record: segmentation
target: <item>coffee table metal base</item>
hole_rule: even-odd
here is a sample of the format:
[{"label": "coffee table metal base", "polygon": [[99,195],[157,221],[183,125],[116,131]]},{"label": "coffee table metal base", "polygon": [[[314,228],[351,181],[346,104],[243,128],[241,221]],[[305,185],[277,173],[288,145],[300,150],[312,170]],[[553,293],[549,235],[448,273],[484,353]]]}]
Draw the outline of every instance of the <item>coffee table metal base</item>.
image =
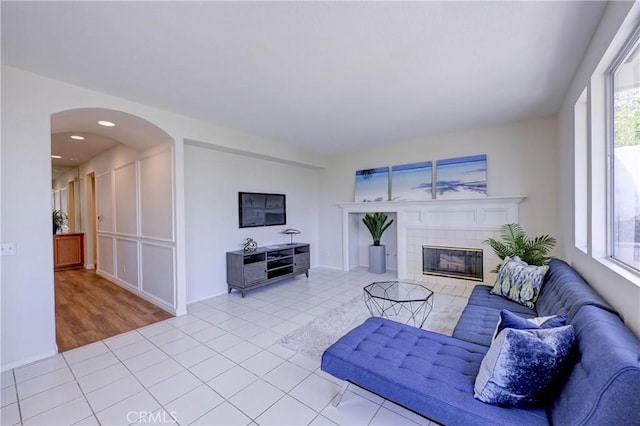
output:
[{"label": "coffee table metal base", "polygon": [[417,284],[395,281],[387,281],[383,282],[375,282],[364,287],[364,300],[367,307],[372,316],[378,316],[403,322],[410,323],[419,328],[423,326],[433,307],[433,292],[424,286]]}]

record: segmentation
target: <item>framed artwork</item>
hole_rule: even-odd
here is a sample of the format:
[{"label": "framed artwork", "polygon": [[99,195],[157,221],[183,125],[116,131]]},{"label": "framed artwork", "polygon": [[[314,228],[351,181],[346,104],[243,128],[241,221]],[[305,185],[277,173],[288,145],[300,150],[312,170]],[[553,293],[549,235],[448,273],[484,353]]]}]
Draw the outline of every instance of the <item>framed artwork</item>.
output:
[{"label": "framed artwork", "polygon": [[433,165],[431,161],[392,166],[391,187],[392,185],[391,196],[391,201],[419,201],[428,200],[433,198],[433,191],[432,179]]},{"label": "framed artwork", "polygon": [[380,167],[380,168],[357,170],[355,174],[355,202],[375,202],[388,201],[389,197],[389,167]]},{"label": "framed artwork", "polygon": [[437,177],[436,188],[436,198],[443,199],[468,198],[477,197],[487,197],[486,175],[487,169],[487,158],[486,154],[472,156],[461,157],[439,160],[436,163],[436,173]]}]

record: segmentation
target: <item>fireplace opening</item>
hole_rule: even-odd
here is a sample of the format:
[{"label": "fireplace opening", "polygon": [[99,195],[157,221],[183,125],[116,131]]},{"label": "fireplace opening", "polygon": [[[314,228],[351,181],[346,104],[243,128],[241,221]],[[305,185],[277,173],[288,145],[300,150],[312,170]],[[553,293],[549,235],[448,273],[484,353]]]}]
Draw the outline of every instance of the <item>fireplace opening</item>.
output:
[{"label": "fireplace opening", "polygon": [[423,259],[423,274],[450,277],[478,281],[483,281],[483,249],[433,246],[422,245]]}]

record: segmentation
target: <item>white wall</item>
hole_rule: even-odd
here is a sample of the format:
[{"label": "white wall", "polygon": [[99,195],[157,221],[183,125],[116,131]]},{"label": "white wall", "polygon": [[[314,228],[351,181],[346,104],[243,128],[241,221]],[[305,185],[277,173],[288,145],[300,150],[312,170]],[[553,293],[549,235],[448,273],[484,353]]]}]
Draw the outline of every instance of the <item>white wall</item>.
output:
[{"label": "white wall", "polygon": [[58,190],[66,187],[69,181],[74,181],[78,179],[78,169],[74,167],[67,170],[63,173],[58,176],[57,178],[52,180],[52,190]]},{"label": "white wall", "polygon": [[[626,324],[640,337],[640,278],[618,269],[606,259],[603,241],[605,225],[600,219],[604,217],[605,206],[604,199],[604,164],[595,164],[588,172],[596,175],[593,185],[589,185],[587,189],[599,194],[592,200],[593,204],[589,216],[592,220],[589,242],[589,254],[575,247],[574,240],[575,227],[574,208],[574,107],[585,87],[592,81],[596,84],[593,96],[599,99],[598,93],[600,80],[597,76],[593,81],[592,74],[600,75],[619,50],[626,37],[615,38],[616,33],[622,28],[622,32],[630,33],[637,24],[640,17],[639,6],[633,2],[610,2],[572,83],[559,114],[558,136],[559,140],[558,158],[559,182],[558,204],[559,206],[560,240],[566,260],[613,306],[621,313]],[[604,129],[592,126],[601,117],[597,116],[588,132],[592,143],[604,155]],[[599,101],[595,100],[594,104],[598,105]]]},{"label": "white wall", "polygon": [[[557,145],[557,125],[556,116],[543,118],[487,128],[449,134],[401,143],[394,143],[383,147],[337,156],[330,161],[331,166],[321,172],[320,229],[336,231],[320,233],[320,264],[336,268],[342,268],[341,210],[335,203],[354,200],[355,170],[386,166],[390,166],[429,160],[435,161],[441,159],[487,153],[487,192],[489,196],[526,196],[520,207],[520,222],[530,235],[548,234],[558,236],[557,215],[557,188],[558,182],[556,165]],[[558,249],[553,254],[559,256],[562,252]]]},{"label": "white wall", "polygon": [[183,142],[188,139],[224,148],[248,152],[293,163],[322,166],[324,160],[302,149],[292,148],[285,144],[196,120],[173,113],[4,66],[1,70],[2,135],[2,152],[0,172],[2,222],[0,230],[3,242],[17,242],[17,255],[1,257],[1,313],[0,354],[2,371],[56,354],[53,279],[53,256],[51,240],[51,114],[77,108],[95,107],[127,112],[154,123],[168,134],[175,142],[175,175],[177,307],[182,314],[186,307],[186,295]]},{"label": "white wall", "polygon": [[[316,266],[318,242],[318,169],[195,146],[185,145],[185,189],[187,276],[187,301],[191,302],[227,292],[226,273],[226,252],[242,249],[242,244],[247,237],[255,239],[260,246],[282,244],[290,241],[290,236],[281,233],[284,229],[295,228],[303,232],[295,236],[295,240],[311,244],[311,266]],[[239,228],[238,217],[238,191],[249,192],[286,193],[287,225],[250,228]]]}]

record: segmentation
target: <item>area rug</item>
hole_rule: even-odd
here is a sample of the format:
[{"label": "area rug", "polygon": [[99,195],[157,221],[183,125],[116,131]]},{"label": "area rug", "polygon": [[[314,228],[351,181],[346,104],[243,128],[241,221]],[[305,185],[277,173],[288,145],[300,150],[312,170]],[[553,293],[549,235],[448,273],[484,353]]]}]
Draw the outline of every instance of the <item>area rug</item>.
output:
[{"label": "area rug", "polygon": [[[301,327],[292,332],[278,341],[281,346],[318,361],[320,361],[323,352],[327,348],[350,330],[359,325],[371,316],[364,302],[363,297],[358,296]],[[444,334],[451,335],[464,307],[464,303],[454,303],[438,304],[438,294],[434,294],[434,306],[422,328]],[[391,319],[404,323],[408,318],[398,317],[391,317]],[[449,300],[452,296],[444,296]]]}]

